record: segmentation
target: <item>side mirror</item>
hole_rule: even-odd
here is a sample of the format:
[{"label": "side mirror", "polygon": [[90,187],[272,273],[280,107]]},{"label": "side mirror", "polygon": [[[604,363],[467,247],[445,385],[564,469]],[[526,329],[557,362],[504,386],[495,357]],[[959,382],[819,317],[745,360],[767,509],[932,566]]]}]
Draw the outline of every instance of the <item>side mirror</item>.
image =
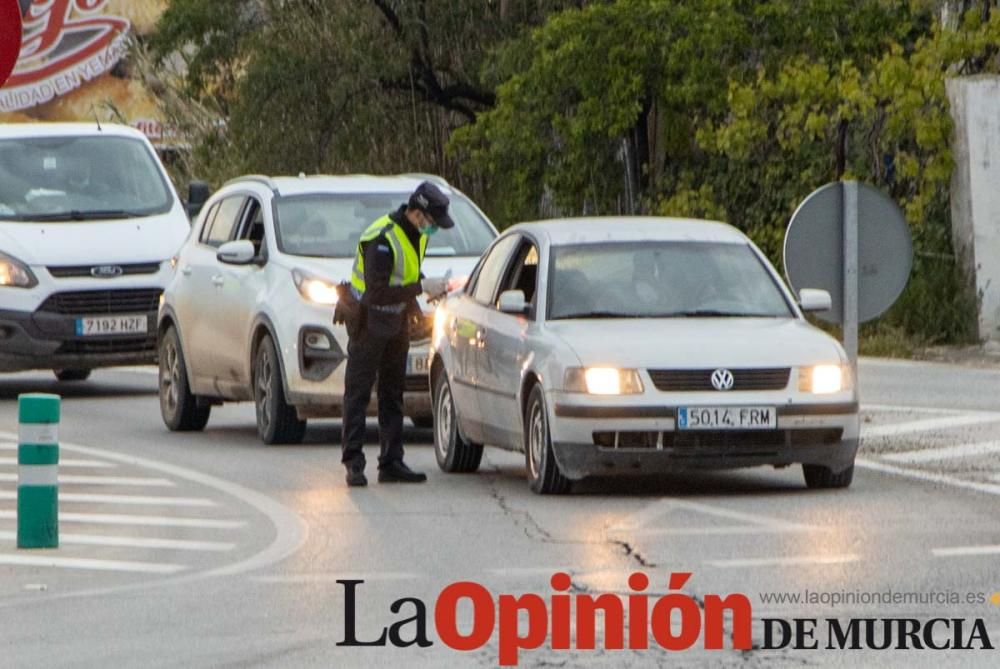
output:
[{"label": "side mirror", "polygon": [[188,187],[187,211],[189,216],[192,220],[198,215],[210,196],[210,189],[208,184],[203,181],[190,181]]},{"label": "side mirror", "polygon": [[217,250],[217,259],[222,263],[234,265],[248,265],[254,262],[256,255],[256,251],[252,242],[248,240],[238,240],[225,243]]},{"label": "side mirror", "polygon": [[524,293],[520,290],[509,290],[504,292],[499,296],[498,305],[499,310],[504,313],[521,315],[525,314],[527,310],[527,306]]},{"label": "side mirror", "polygon": [[802,310],[808,312],[818,312],[827,311],[832,308],[832,299],[830,294],[827,290],[813,289],[801,289],[799,292],[799,304]]}]

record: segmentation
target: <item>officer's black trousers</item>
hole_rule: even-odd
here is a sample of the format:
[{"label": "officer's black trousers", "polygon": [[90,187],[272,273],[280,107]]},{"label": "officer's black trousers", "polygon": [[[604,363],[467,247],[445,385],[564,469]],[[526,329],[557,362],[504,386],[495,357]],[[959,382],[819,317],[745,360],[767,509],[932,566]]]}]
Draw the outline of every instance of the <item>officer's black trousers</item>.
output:
[{"label": "officer's black trousers", "polygon": [[378,418],[381,449],[379,460],[380,468],[392,462],[402,460],[403,397],[409,344],[408,332],[405,326],[398,335],[388,338],[373,336],[366,328],[349,340],[345,381],[342,460],[343,464],[366,463],[362,448],[366,430],[366,413],[374,383],[378,378]]}]

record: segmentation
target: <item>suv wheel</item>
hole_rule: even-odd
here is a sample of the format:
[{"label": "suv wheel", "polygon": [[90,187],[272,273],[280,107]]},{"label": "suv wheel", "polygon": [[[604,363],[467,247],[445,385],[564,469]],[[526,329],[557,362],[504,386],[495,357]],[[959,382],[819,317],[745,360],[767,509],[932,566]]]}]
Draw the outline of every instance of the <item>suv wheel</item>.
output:
[{"label": "suv wheel", "polygon": [[480,465],[483,453],[483,445],[466,442],[461,436],[458,429],[458,417],[446,373],[442,370],[437,376],[434,397],[434,443],[437,462],[443,471],[453,473],[466,473],[475,472]]},{"label": "suv wheel", "polygon": [[832,469],[821,465],[813,465],[803,464],[803,473],[806,484],[809,489],[825,489],[846,488],[850,486],[853,478],[854,467],[853,462],[850,466],[839,473],[835,474]]},{"label": "suv wheel", "polygon": [[56,379],[62,382],[78,382],[88,379],[91,374],[91,369],[58,369],[53,371]]},{"label": "suv wheel", "polygon": [[168,327],[159,348],[159,398],[162,419],[170,431],[201,431],[207,423],[212,409],[210,405],[199,405],[196,396],[192,394],[189,386],[184,358],[178,335],[174,327]]},{"label": "suv wheel", "polygon": [[525,414],[524,426],[525,434],[524,438],[526,465],[529,484],[532,491],[541,494],[564,494],[570,490],[571,481],[563,475],[555,459],[552,447],[543,390],[541,386],[536,384],[531,390]]},{"label": "suv wheel", "polygon": [[266,334],[257,347],[253,370],[253,384],[258,434],[265,444],[297,444],[303,441],[307,422],[298,418],[295,408],[286,402],[281,369],[276,348],[270,336]]}]

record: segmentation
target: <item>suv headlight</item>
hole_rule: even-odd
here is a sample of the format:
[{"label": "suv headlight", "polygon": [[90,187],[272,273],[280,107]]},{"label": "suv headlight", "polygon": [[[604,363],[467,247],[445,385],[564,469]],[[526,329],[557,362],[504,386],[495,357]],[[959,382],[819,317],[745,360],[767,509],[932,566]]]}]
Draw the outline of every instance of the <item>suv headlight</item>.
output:
[{"label": "suv headlight", "polygon": [[0,253],[0,287],[8,287],[31,288],[37,285],[37,279],[26,264],[15,258],[6,254]]},{"label": "suv headlight", "polygon": [[832,394],[849,388],[851,384],[850,367],[846,365],[832,364],[825,364],[799,368],[799,391],[817,394]]},{"label": "suv headlight", "polygon": [[335,305],[339,298],[336,285],[328,281],[295,269],[292,276],[296,286],[303,298],[315,304],[330,306]]},{"label": "suv headlight", "polygon": [[577,392],[598,395],[613,395],[642,394],[643,386],[637,370],[633,369],[622,369],[598,367],[590,368],[570,368],[565,372],[564,389],[568,392]]}]

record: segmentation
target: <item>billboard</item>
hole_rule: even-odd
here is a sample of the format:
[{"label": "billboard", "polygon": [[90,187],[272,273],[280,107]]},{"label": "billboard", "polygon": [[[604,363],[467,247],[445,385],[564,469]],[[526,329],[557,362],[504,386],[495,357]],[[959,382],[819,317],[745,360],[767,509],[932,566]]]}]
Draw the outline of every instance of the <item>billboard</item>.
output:
[{"label": "billboard", "polygon": [[155,145],[169,143],[155,98],[145,85],[128,56],[130,38],[150,32],[166,7],[168,0],[19,0],[23,23],[23,39],[18,61],[7,83],[0,88],[0,122],[62,121],[113,120],[129,124],[142,130]]}]

